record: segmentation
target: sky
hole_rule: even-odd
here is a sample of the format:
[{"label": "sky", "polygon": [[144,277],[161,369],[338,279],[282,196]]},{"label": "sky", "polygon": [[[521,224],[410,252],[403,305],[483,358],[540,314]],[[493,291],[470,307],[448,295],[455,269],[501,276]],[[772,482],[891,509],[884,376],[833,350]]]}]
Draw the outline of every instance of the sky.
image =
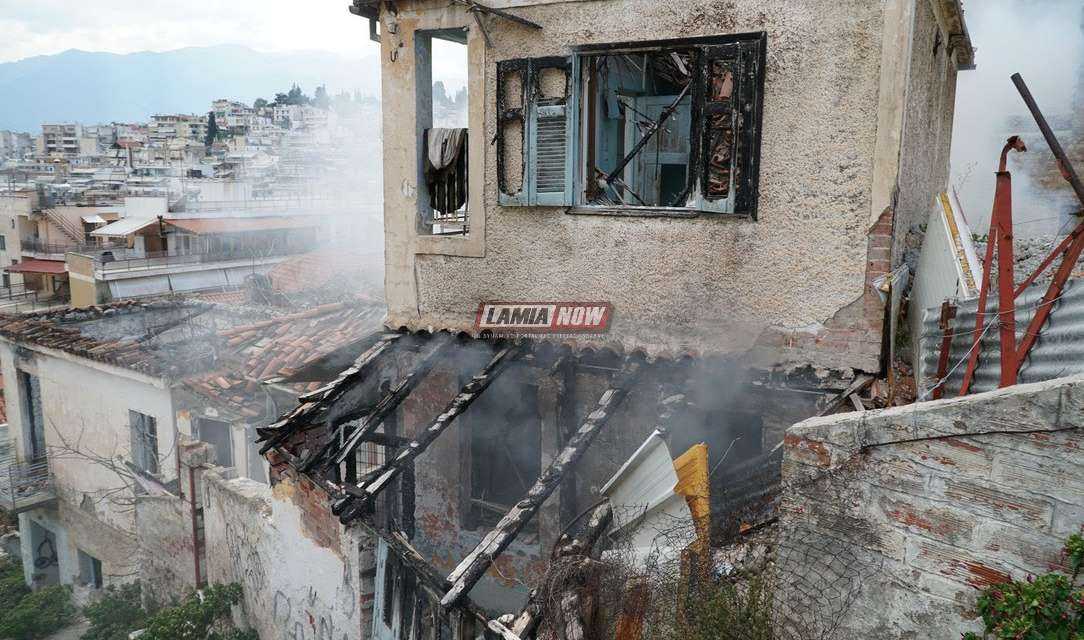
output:
[{"label": "sky", "polygon": [[[1020,72],[1047,117],[1069,113],[1084,57],[1084,3],[1080,0],[964,0],[968,26],[976,49],[976,69],[959,73],[952,155],[952,181],[958,190],[973,231],[985,232],[992,205],[995,172],[1000,151],[1009,135],[1026,132],[1008,130],[1004,119],[1018,114],[1032,120],[1010,77],[1013,73]],[[1009,167],[1014,179],[1014,217],[1020,230],[1042,235],[1059,230],[1063,222],[1050,219],[1049,200],[1031,191],[1029,179],[1020,160],[1012,157]],[[1051,154],[1042,138],[1033,134],[1024,136],[1030,154]],[[1063,147],[1071,141],[1062,139]]]},{"label": "sky", "polygon": [[[376,54],[378,45],[369,40],[367,22],[348,13],[348,0],[0,0],[0,63],[75,49],[119,53],[172,50],[186,47],[237,44],[261,51],[321,50],[359,59]],[[441,43],[434,57],[436,77],[454,88],[465,83],[466,54]]]}]

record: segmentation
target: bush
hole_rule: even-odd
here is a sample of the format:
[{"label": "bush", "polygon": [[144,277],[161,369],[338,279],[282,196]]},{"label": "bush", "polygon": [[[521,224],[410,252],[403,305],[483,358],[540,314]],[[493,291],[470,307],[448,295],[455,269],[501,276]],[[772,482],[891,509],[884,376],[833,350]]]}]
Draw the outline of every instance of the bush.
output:
[{"label": "bush", "polygon": [[30,589],[26,586],[21,562],[5,559],[0,561],[0,617],[3,612],[10,611],[21,601],[23,597],[30,593]]},{"label": "bush", "polygon": [[0,611],[0,637],[16,640],[31,640],[49,635],[69,625],[75,617],[76,609],[71,600],[71,593],[69,587],[57,585],[44,588],[30,593],[21,598],[15,606],[5,611]]},{"label": "bush", "polygon": [[987,629],[983,636],[972,633],[964,635],[965,640],[979,640],[983,638],[995,638],[999,640],[1077,640],[1084,637],[1084,589],[1074,586],[1084,564],[1084,537],[1078,534],[1070,537],[1065,546],[1065,552],[1072,574],[1049,573],[1023,582],[1017,581],[992,586],[984,590],[978,601],[978,609]]},{"label": "bush", "polygon": [[100,600],[85,607],[82,612],[92,626],[81,636],[81,640],[127,640],[129,633],[145,627],[147,614],[141,607],[141,590],[138,582],[119,586],[109,586]]},{"label": "bush", "polygon": [[202,590],[202,599],[199,594],[192,594],[179,605],[163,609],[149,618],[146,623],[146,631],[140,640],[247,640],[255,635],[241,634],[229,628],[228,623],[231,607],[240,601],[242,594],[242,588],[236,584],[214,585]]}]

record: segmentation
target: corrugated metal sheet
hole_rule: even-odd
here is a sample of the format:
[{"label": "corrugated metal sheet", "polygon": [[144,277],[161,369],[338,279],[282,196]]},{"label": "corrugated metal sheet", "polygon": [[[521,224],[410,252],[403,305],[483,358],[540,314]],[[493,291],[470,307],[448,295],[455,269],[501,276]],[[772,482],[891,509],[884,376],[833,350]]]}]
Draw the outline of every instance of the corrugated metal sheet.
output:
[{"label": "corrugated metal sheet", "polygon": [[92,231],[90,235],[102,237],[124,237],[137,232],[157,222],[156,218],[126,218]]},{"label": "corrugated metal sheet", "polygon": [[[957,207],[953,207],[947,194],[943,193],[937,196],[928,221],[911,295],[911,308],[922,310],[940,306],[946,299],[970,299],[978,296],[977,283],[981,281],[981,268],[972,242],[970,229]],[[923,314],[917,313],[910,316],[910,328],[912,336],[922,335]],[[920,359],[919,342],[915,341],[914,360]]]},{"label": "corrugated metal sheet", "polygon": [[[1050,316],[1028,358],[1020,369],[1019,383],[1043,381],[1071,375],[1084,374],[1084,279],[1069,280],[1063,295],[1055,303]],[[945,396],[950,397],[958,393],[966,366],[963,362],[971,348],[977,312],[977,300],[960,301],[953,327],[954,337],[950,353],[949,367],[952,371],[945,386]],[[935,382],[942,333],[938,325],[941,310],[938,305],[925,311],[920,342],[921,358],[917,373],[920,389],[926,393]],[[1000,378],[1000,347],[997,327],[990,327],[982,340],[979,364],[971,392],[975,393],[997,389]],[[1017,300],[1015,316],[1017,343],[1021,341],[1029,323],[1048,287],[1047,282],[1030,286]],[[996,310],[996,300],[990,300],[987,313],[990,318]]]},{"label": "corrugated metal sheet", "polygon": [[679,480],[669,448],[660,433],[656,430],[605,485],[600,492],[610,498],[614,513],[613,535],[628,537],[634,562],[644,565],[652,558],[662,561],[674,560],[681,551],[695,540],[695,530],[691,512],[685,498],[675,493],[674,489]]}]

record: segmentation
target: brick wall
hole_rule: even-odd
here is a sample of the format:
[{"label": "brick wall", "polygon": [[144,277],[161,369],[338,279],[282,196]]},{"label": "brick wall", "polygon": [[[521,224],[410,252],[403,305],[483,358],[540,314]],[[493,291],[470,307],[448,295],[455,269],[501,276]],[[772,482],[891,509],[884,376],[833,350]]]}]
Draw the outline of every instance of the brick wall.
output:
[{"label": "brick wall", "polygon": [[785,440],[784,493],[778,565],[784,577],[782,600],[803,624],[840,625],[830,637],[951,638],[978,627],[975,603],[981,588],[998,582],[1065,568],[1060,552],[1064,540],[1084,524],[1084,377],[1014,387],[989,393],[886,410],[812,419],[791,427]]},{"label": "brick wall", "polygon": [[884,330],[884,306],[873,282],[891,272],[893,239],[894,210],[888,207],[868,233],[866,272],[863,292],[855,301],[844,307],[820,326],[793,331],[771,330],[760,337],[755,353],[755,359],[768,364],[783,363],[812,363],[818,367],[843,369],[852,368],[870,372],[879,372]]}]

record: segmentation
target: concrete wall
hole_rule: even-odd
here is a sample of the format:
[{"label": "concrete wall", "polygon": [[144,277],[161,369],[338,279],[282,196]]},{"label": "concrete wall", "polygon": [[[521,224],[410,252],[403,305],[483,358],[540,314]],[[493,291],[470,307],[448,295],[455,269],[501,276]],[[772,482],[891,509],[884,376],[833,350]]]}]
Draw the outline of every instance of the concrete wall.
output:
[{"label": "concrete wall", "polygon": [[[821,334],[836,314],[863,299],[866,289],[869,232],[888,205],[897,182],[901,123],[880,113],[896,107],[904,92],[883,91],[884,78],[907,77],[906,46],[910,41],[911,17],[923,0],[794,2],[739,0],[696,0],[671,4],[648,0],[600,0],[588,2],[518,3],[517,13],[545,26],[535,32],[498,19],[490,27],[494,46],[488,49],[469,14],[445,2],[421,0],[402,4],[396,27],[383,29],[383,102],[385,106],[385,217],[389,322],[395,326],[470,328],[480,300],[609,300],[617,307],[611,337],[655,351],[683,349],[729,352],[747,350],[770,328],[798,336]],[[495,137],[496,61],[512,58],[570,54],[576,45],[755,32],[768,33],[759,221],[707,215],[695,219],[604,217],[567,214],[564,208],[505,208],[497,206]],[[415,29],[467,28],[470,65],[470,127],[485,134],[471,136],[470,163],[486,171],[471,171],[471,234],[468,238],[419,236],[415,228],[418,205],[414,35]],[[876,369],[880,340],[865,340],[843,359],[832,355],[846,340],[812,341],[803,353],[791,355],[786,339],[771,337],[776,360]],[[861,323],[854,332],[878,332]],[[635,25],[618,17],[636,15]]]},{"label": "concrete wall", "polygon": [[[839,622],[835,637],[948,638],[978,628],[975,603],[982,587],[1066,567],[1060,552],[1065,539],[1084,524],[1084,376],[1015,387],[972,396],[872,412],[845,414],[805,421],[791,428],[786,438],[782,532],[777,563],[783,580],[780,598],[792,611],[821,612],[820,623]],[[851,596],[854,605],[842,605]]]},{"label": "concrete wall", "polygon": [[905,256],[913,270],[917,265],[917,253],[920,248],[923,233],[920,227],[925,224],[934,205],[934,196],[947,188],[950,150],[955,104],[957,67],[944,31],[940,25],[943,19],[930,1],[919,1],[916,8],[904,123],[907,133],[901,144],[899,190],[893,250],[893,264],[898,264]]},{"label": "concrete wall", "polygon": [[[26,193],[14,194],[10,193],[0,195],[0,232],[4,237],[5,248],[0,251],[0,262],[4,266],[11,265],[13,260],[19,260],[21,256],[20,216],[28,216],[32,210],[37,197],[32,193]],[[14,284],[23,282],[22,274],[10,274],[10,281]]]},{"label": "concrete wall", "polygon": [[369,637],[362,604],[371,601],[371,584],[363,588],[360,537],[352,532],[325,529],[329,519],[318,519],[303,507],[315,505],[311,487],[306,488],[286,477],[273,488],[244,479],[229,480],[212,470],[204,476],[204,490],[208,580],[212,583],[238,582],[243,586],[245,607],[248,618],[263,640],[352,640]]},{"label": "concrete wall", "polygon": [[187,501],[178,496],[164,495],[160,496],[140,496],[135,503],[136,536],[138,544],[139,574],[143,597],[149,602],[165,604],[178,600],[196,588],[196,581],[191,511]]}]

